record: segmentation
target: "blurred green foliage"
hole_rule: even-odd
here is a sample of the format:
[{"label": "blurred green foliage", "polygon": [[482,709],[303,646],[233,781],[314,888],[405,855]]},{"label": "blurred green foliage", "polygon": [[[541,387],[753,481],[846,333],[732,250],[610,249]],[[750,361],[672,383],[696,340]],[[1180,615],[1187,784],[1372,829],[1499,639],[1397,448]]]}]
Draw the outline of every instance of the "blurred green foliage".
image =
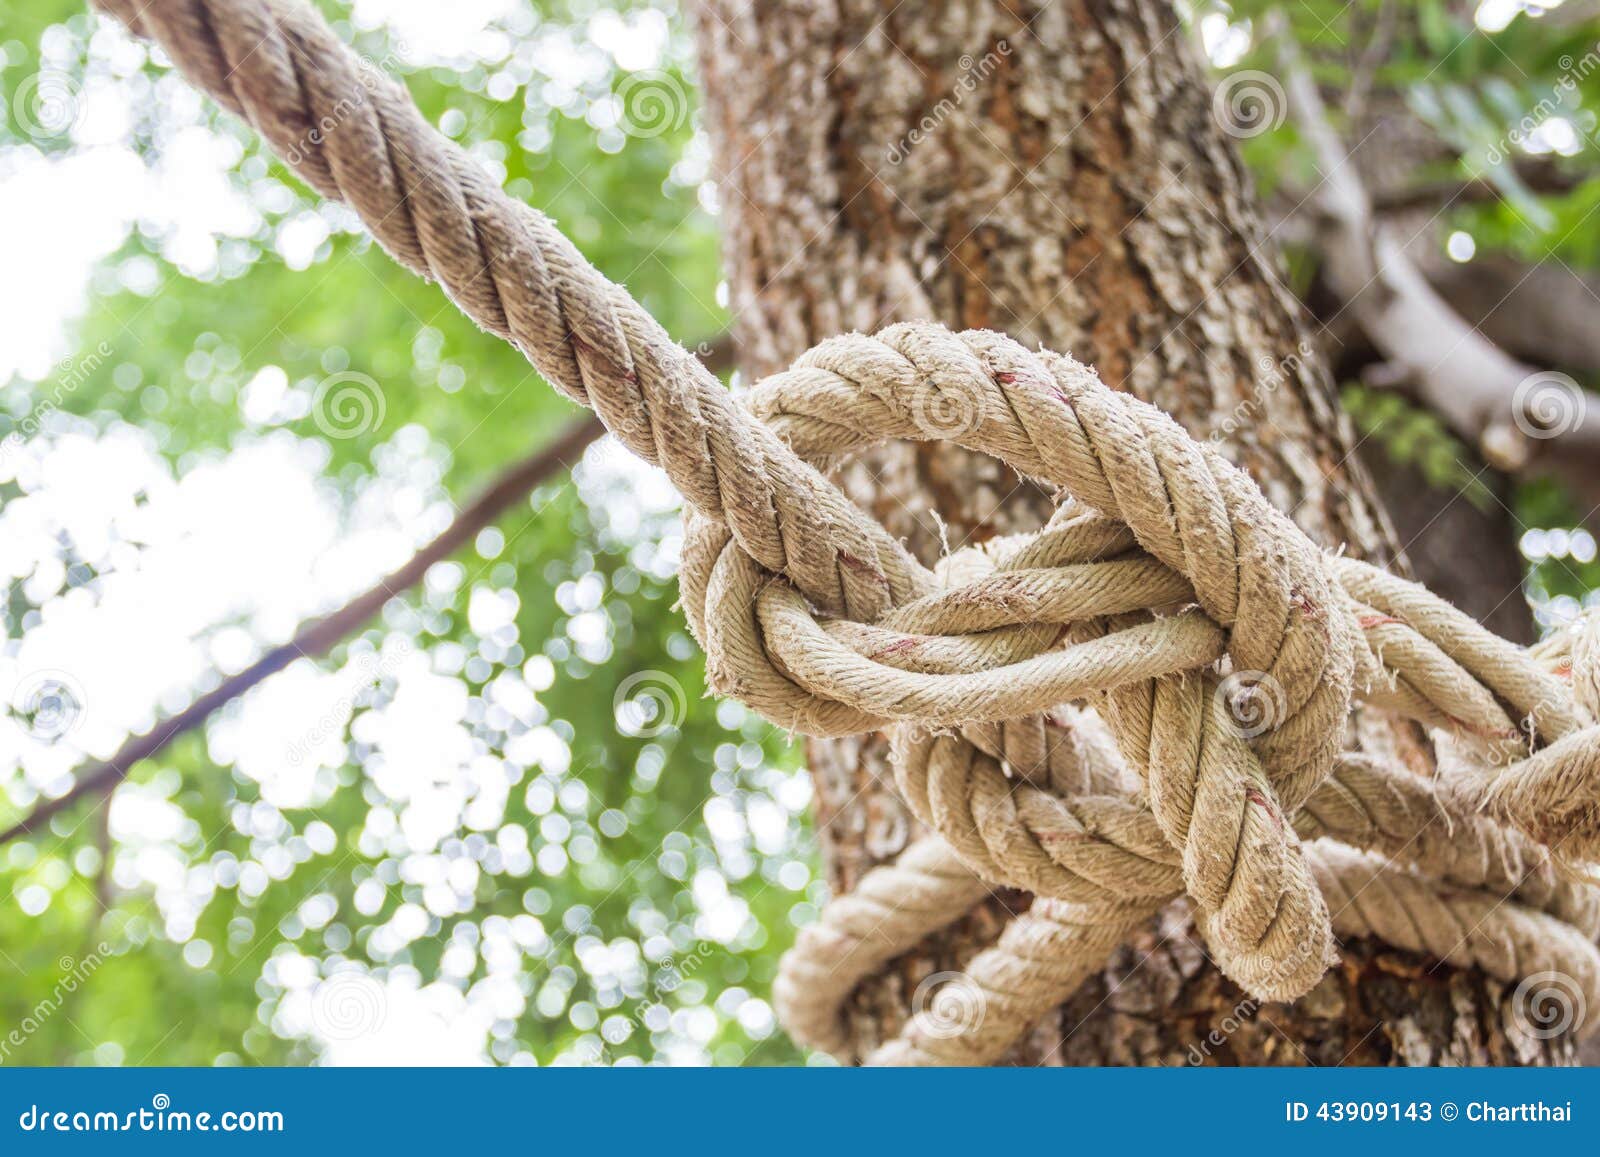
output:
[{"label": "blurred green foliage", "polygon": [[[1446,191],[1396,227],[1440,246],[1457,230],[1470,237],[1475,254],[1506,253],[1530,262],[1557,261],[1586,276],[1600,269],[1600,8],[1575,0],[1548,7],[1509,0],[1297,0],[1293,4],[1238,0],[1199,5],[1198,19],[1212,21],[1209,37],[1222,40],[1224,26],[1240,32],[1228,70],[1279,71],[1278,49],[1263,38],[1242,35],[1276,10],[1329,99],[1329,115],[1347,148],[1385,139],[1393,123],[1410,119],[1417,134],[1398,138],[1414,151],[1393,160],[1411,186]],[[1595,514],[1549,481],[1514,486],[1509,510],[1524,534],[1530,568],[1528,595],[1546,626],[1570,616],[1600,583],[1590,532],[1565,533],[1596,521]],[[1362,436],[1399,460],[1416,465],[1429,482],[1481,505],[1500,502],[1479,480],[1484,463],[1433,415],[1398,396],[1347,381],[1341,392]],[[1263,195],[1297,205],[1316,184],[1314,159],[1284,101],[1276,103],[1272,129],[1243,141],[1243,150]],[[1297,288],[1311,284],[1317,259],[1314,245],[1292,245],[1288,254]],[[1468,196],[1466,190],[1483,185],[1495,196]],[[1581,385],[1593,391],[1600,384],[1575,373]],[[1560,530],[1553,543],[1541,536],[1549,528]]]},{"label": "blurred green foliage", "polygon": [[[508,779],[504,800],[433,846],[412,847],[395,819],[405,809],[367,775],[361,720],[393,699],[386,663],[363,685],[348,722],[347,759],[316,806],[278,808],[202,734],[189,734],[134,772],[136,789],[177,808],[183,823],[163,845],[204,900],[195,920],[173,922],[154,886],[135,882],[140,848],[106,835],[103,806],[76,808],[41,835],[0,848],[5,898],[0,900],[0,1030],[24,1030],[0,1054],[3,1063],[271,1063],[313,1060],[328,1028],[284,1011],[298,975],[333,976],[353,964],[390,986],[448,985],[480,1007],[482,1050],[499,1062],[679,1059],[792,1064],[800,1055],[773,1027],[763,997],[794,924],[820,898],[802,821],[807,790],[789,742],[740,707],[705,699],[701,661],[674,606],[670,512],[614,534],[613,504],[632,501],[615,483],[586,497],[563,478],[551,481],[421,590],[406,593],[323,665],[335,671],[402,641],[461,686],[472,753]],[[577,414],[504,342],[485,334],[336,213],[307,270],[289,268],[279,246],[285,224],[323,209],[242,126],[207,107],[199,122],[239,147],[229,181],[261,214],[250,236],[222,239],[214,267],[187,275],[169,261],[162,230],[138,223],[95,275],[90,309],[74,326],[76,349],[105,351],[59,405],[95,428],[140,427],[180,474],[276,432],[323,443],[326,483],[353,505],[385,453],[412,456],[421,430],[442,491],[462,500]],[[701,203],[689,102],[660,130],[630,136],[584,115],[628,76],[612,63],[553,108],[522,53],[446,67],[396,65],[428,116],[498,172],[511,192],[555,218],[601,269],[627,285],[671,331],[693,344],[723,331],[715,224]],[[383,421],[351,438],[326,438],[314,415],[251,420],[242,402],[264,366],[280,369],[293,395],[336,373],[362,373],[382,388]],[[39,40],[70,41],[72,76],[87,77],[96,22],[73,3],[6,6],[6,97],[40,66]],[[153,166],[175,138],[170,71],[150,62],[123,86],[135,101],[130,144]],[[524,39],[558,30],[582,43],[594,5],[549,5],[516,17]],[[516,592],[514,621],[487,641],[472,629],[468,604],[479,589]],[[374,61],[406,59],[384,29],[353,30],[341,6],[326,6],[341,31]],[[673,21],[660,72],[691,102],[685,32]],[[14,379],[0,396],[16,432],[51,384]],[[19,639],[42,610],[16,583],[7,606],[8,634]],[[32,139],[14,122],[0,147],[66,154],[70,137]],[[0,823],[21,816],[37,795],[12,768]],[[618,700],[618,690],[642,672],[659,699]],[[24,913],[16,895],[43,886],[45,909]],[[438,894],[439,873],[454,872],[450,896]],[[500,706],[508,686],[521,706],[512,714]],[[706,922],[731,902],[736,919]],[[268,884],[244,886],[266,864]]]}]

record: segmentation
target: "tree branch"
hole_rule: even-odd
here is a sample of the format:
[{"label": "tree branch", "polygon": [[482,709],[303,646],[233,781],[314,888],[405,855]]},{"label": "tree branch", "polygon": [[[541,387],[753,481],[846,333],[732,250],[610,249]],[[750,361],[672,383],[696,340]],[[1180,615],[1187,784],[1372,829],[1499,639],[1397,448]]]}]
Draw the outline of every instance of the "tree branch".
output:
[{"label": "tree branch", "polygon": [[[1501,189],[1482,177],[1442,177],[1369,192],[1372,214],[1381,220],[1420,212],[1434,218],[1452,206],[1498,202],[1505,196]],[[1297,185],[1286,183],[1281,193],[1268,204],[1265,215],[1271,233],[1285,243],[1312,244],[1322,216],[1316,197]],[[1535,193],[1556,196],[1568,194],[1579,186],[1582,179],[1547,162],[1518,161],[1510,162],[1522,184]]]},{"label": "tree branch", "polygon": [[1450,260],[1430,245],[1411,245],[1413,258],[1429,281],[1464,319],[1513,356],[1533,364],[1552,366],[1589,379],[1600,378],[1600,277],[1578,272],[1559,261],[1528,262],[1503,252],[1481,252],[1466,264]]},{"label": "tree branch", "polygon": [[[1329,286],[1418,399],[1435,411],[1458,435],[1480,450],[1490,464],[1511,474],[1554,472],[1592,502],[1600,497],[1600,400],[1574,386],[1555,399],[1536,382],[1526,386],[1540,371],[1514,359],[1463,320],[1429,284],[1389,225],[1377,218],[1367,192],[1327,116],[1319,90],[1279,18],[1273,25],[1289,100],[1304,137],[1314,149],[1321,179],[1314,198],[1320,211],[1323,269]],[[1541,409],[1553,401],[1570,409],[1555,426]]]},{"label": "tree branch", "polygon": [[505,471],[453,519],[448,527],[394,572],[331,613],[306,623],[290,641],[270,650],[247,669],[227,679],[148,732],[131,738],[109,759],[88,765],[78,773],[73,786],[62,796],[39,803],[27,816],[0,834],[0,845],[33,831],[85,796],[110,792],[141,761],[156,755],[185,733],[200,727],[210,715],[298,658],[322,656],[378,613],[387,601],[417,584],[434,564],[450,556],[535,487],[575,461],[587,446],[606,432],[603,424],[591,413],[573,421],[549,443]]},{"label": "tree branch", "polygon": [[1381,0],[1371,36],[1354,63],[1351,72],[1351,79],[1344,102],[1344,114],[1352,120],[1359,119],[1371,90],[1375,74],[1391,53],[1396,30],[1396,8],[1392,0]]}]

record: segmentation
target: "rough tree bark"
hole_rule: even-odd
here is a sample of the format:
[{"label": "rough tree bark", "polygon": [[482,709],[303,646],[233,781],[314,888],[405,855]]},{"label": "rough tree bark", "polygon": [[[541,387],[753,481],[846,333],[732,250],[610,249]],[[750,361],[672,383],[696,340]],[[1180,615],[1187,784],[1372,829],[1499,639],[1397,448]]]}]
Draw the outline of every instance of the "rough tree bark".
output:
[{"label": "rough tree bark", "polygon": [[[924,5],[703,0],[698,21],[708,130],[718,166],[736,339],[748,375],[769,373],[826,335],[928,317],[955,327],[992,327],[1091,361],[1107,382],[1164,406],[1198,436],[1215,438],[1318,541],[1387,562],[1397,551],[1314,347],[1263,239],[1251,186],[1217,120],[1188,38],[1165,0],[948,0]],[[1345,944],[1344,962],[1302,1003],[1256,1009],[1209,964],[1181,905],[1166,913],[1011,1054],[1016,1063],[1184,1063],[1194,1045],[1218,1064],[1517,1062],[1566,1059],[1569,1045],[1507,1038],[1503,985],[1373,944]],[[851,494],[924,556],[1038,524],[1046,497],[989,461],[943,446],[890,446],[843,471]],[[884,743],[875,738],[810,744],[822,852],[834,888],[848,889],[865,869],[898,853],[916,832],[887,786]],[[900,1027],[915,983],[934,970],[961,967],[1028,898],[1007,893],[860,988],[850,1014],[854,1041],[864,1051]],[[1398,750],[1424,771],[1431,756],[1417,734],[1368,718],[1363,739]],[[1238,1011],[1249,1013],[1223,1046],[1206,1048],[1203,1037]]]}]

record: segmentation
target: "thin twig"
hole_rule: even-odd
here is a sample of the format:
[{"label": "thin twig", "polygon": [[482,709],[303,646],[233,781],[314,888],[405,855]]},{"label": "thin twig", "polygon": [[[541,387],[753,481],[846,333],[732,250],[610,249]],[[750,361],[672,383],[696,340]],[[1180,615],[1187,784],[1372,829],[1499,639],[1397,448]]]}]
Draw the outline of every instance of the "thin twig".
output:
[{"label": "thin twig", "polygon": [[1396,30],[1395,7],[1391,0],[1383,0],[1375,19],[1372,35],[1354,65],[1344,104],[1345,115],[1353,121],[1360,119],[1377,70],[1390,57]]},{"label": "thin twig", "polygon": [[598,417],[587,415],[572,422],[548,444],[502,473],[485,491],[459,512],[446,529],[397,570],[335,610],[304,625],[290,641],[272,649],[245,670],[225,680],[146,733],[130,738],[111,758],[84,767],[67,793],[39,804],[22,820],[0,833],[0,845],[35,830],[86,795],[107,793],[125,778],[136,764],[161,752],[178,737],[201,726],[210,715],[298,658],[322,656],[376,615],[390,599],[416,585],[434,564],[450,556],[540,483],[572,464],[586,447],[606,432]]}]

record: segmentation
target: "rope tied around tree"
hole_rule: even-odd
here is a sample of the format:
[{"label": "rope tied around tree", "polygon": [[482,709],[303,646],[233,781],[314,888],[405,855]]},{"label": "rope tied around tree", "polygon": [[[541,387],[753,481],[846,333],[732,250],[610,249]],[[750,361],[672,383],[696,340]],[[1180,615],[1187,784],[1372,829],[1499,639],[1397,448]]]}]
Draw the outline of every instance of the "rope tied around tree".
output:
[{"label": "rope tied around tree", "polygon": [[[987,1011],[982,1023],[952,1036],[916,1018],[874,1060],[978,1063],[993,1059],[1160,906],[1186,894],[1219,966],[1259,999],[1291,1000],[1313,987],[1334,956],[1334,933],[1369,935],[1512,981],[1554,970],[1570,977],[1583,1004],[1600,1000],[1600,903],[1572,867],[1600,857],[1600,624],[1589,620],[1530,650],[1504,641],[1424,589],[1357,561],[1324,554],[1234,466],[1153,407],[1107,388],[1087,366],[996,334],[916,324],[829,339],[737,400],[620,287],[603,278],[545,216],[508,198],[476,162],[426,124],[401,86],[362,63],[311,9],[291,0],[97,0],[138,34],[152,38],[190,79],[255,127],[322,194],[347,202],[398,261],[441,284],[469,317],[516,345],[558,390],[594,411],[629,449],[663,469],[686,498],[682,601],[715,690],[738,698],[779,726],[816,737],[891,730],[897,791],[933,834],[832,904],[786,959],[776,995],[785,1022],[800,1040],[840,1050],[839,1006],[859,978],[1005,884],[1041,898],[967,969]],[[1056,514],[1042,531],[958,551],[930,572],[830,482],[822,470],[882,439],[952,440],[1063,492]],[[1342,752],[1353,701],[1399,711],[1449,738],[1456,764],[1435,781]]]},{"label": "rope tied around tree", "polygon": [[[981,989],[988,1007],[1036,991],[1016,1032],[1066,996],[1130,930],[1162,905],[1187,892],[1217,963],[1258,1000],[1291,1000],[1312,988],[1332,959],[1332,916],[1325,896],[1367,893],[1381,861],[1310,841],[1332,839],[1397,858],[1422,874],[1384,878],[1385,907],[1373,919],[1340,910],[1345,928],[1457,960],[1483,924],[1488,938],[1469,958],[1507,981],[1550,970],[1573,976],[1586,1001],[1600,994],[1596,901],[1586,884],[1518,891],[1527,871],[1486,871],[1483,862],[1537,866],[1544,881],[1557,876],[1556,850],[1582,860],[1596,845],[1595,623],[1564,634],[1537,655],[1505,642],[1420,588],[1362,563],[1324,555],[1236,469],[1151,406],[1110,390],[1070,357],[1027,351],[1001,335],[909,325],[829,341],[753,390],[746,403],[804,456],[824,464],[886,437],[949,437],[1069,493],[1046,529],[959,552],[945,561],[942,589],[895,608],[872,625],[815,617],[791,586],[760,572],[712,517],[691,519],[681,576],[691,623],[706,648],[713,686],[802,733],[841,734],[891,725],[897,789],[979,888],[950,884],[950,864],[914,870],[930,853],[914,850],[875,893],[923,895],[943,925],[997,885],[1021,888],[1063,906],[1073,933],[1051,943],[1047,970],[1068,980],[1019,983],[1017,953],[997,948],[1010,971]],[[1401,711],[1458,737],[1472,771],[1440,785],[1339,752],[1352,696]],[[777,996],[786,1024],[813,1043],[839,1049],[837,984],[816,983],[818,970],[854,976],[823,943],[831,913],[787,962]],[[1130,788],[1113,769],[1085,769],[1071,746],[1040,737],[1054,703],[1094,700],[1137,782]],[[978,1063],[1009,1044],[1014,1034],[917,1038],[917,1023],[879,1060]],[[1496,882],[1532,909],[1501,912],[1482,900],[1467,921],[1452,891]],[[957,397],[964,427],[930,431],[926,415]],[[871,906],[872,934],[906,950],[930,929],[899,940]],[[1569,923],[1560,932],[1529,919],[1534,911]]]}]

